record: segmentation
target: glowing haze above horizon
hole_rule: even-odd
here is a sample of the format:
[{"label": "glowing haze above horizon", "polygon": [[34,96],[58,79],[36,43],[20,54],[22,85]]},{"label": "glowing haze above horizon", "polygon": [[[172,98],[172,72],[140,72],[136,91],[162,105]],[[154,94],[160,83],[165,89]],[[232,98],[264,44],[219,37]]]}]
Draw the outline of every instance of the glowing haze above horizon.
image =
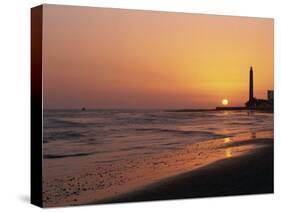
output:
[{"label": "glowing haze above horizon", "polygon": [[273,19],[190,14],[127,10],[64,6],[44,5],[43,26],[43,94],[44,108],[81,108],[81,107],[102,109],[141,108],[212,108],[221,105],[223,99],[229,100],[228,106],[239,106],[244,105],[248,98],[249,68],[253,65],[254,75],[254,94],[256,98],[266,98],[266,92],[273,89]]}]

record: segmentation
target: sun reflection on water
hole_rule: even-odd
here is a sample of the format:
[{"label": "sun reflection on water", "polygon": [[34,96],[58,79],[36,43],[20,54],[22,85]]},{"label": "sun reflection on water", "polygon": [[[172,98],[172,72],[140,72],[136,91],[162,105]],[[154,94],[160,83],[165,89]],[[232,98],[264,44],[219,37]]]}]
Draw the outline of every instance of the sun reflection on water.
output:
[{"label": "sun reflection on water", "polygon": [[224,137],[224,143],[229,143],[231,141],[230,137],[226,137],[225,139]]},{"label": "sun reflection on water", "polygon": [[224,114],[225,115],[229,115],[230,114],[229,111],[224,111],[223,115]]},{"label": "sun reflection on water", "polygon": [[228,158],[232,157],[232,152],[231,148],[229,148],[225,150],[225,157]]}]

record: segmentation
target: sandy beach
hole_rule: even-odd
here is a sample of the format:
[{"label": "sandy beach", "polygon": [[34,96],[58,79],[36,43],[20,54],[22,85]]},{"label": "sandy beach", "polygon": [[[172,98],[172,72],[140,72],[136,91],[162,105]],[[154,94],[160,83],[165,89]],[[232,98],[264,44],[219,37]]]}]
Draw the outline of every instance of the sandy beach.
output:
[{"label": "sandy beach", "polygon": [[273,140],[264,139],[254,140],[247,141],[251,143],[265,145],[251,152],[229,159],[223,159],[198,169],[175,176],[164,179],[159,182],[149,185],[141,189],[115,197],[98,202],[100,203],[107,203],[130,202],[140,201],[163,200],[185,198],[210,197],[219,196],[257,194],[274,193],[273,164]]},{"label": "sandy beach", "polygon": [[[193,197],[202,197],[228,195],[253,194],[258,193],[273,193],[273,145],[272,132],[264,132],[256,135],[256,139],[250,139],[248,134],[242,135],[238,138],[216,139],[189,145],[184,149],[154,156],[144,156],[133,159],[125,159],[121,161],[115,161],[105,164],[94,163],[95,156],[90,155],[79,158],[70,156],[53,160],[49,159],[44,161],[45,165],[44,184],[44,203],[46,207],[57,206],[100,203],[106,203],[171,199]],[[48,166],[57,171],[48,172]],[[73,169],[61,168],[71,166],[68,164],[72,165]],[[87,168],[83,167],[87,163]]]}]

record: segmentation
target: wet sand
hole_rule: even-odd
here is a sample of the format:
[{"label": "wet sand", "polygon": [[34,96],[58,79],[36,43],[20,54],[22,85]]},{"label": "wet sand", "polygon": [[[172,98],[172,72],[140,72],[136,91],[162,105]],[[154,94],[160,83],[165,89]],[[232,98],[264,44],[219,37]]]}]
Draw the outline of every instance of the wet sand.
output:
[{"label": "wet sand", "polygon": [[[242,155],[230,158],[219,160],[210,164],[188,172],[180,174],[176,176],[163,179],[158,182],[154,183],[131,192],[103,200],[95,203],[109,203],[132,202],[139,201],[162,200],[185,198],[207,197],[216,196],[239,195],[269,193],[274,193],[273,166],[273,139],[253,139],[248,141],[246,141],[258,146],[260,147]],[[239,142],[229,145],[232,146],[243,145],[244,142]]]},{"label": "wet sand", "polygon": [[247,134],[229,138],[217,139],[191,144],[181,150],[177,150],[162,154],[151,156],[147,156],[143,155],[135,158],[125,158],[121,161],[107,161],[102,163],[96,162],[97,158],[95,155],[88,155],[81,157],[70,156],[56,159],[49,158],[44,160],[44,166],[43,197],[44,207],[56,207],[70,205],[78,205],[100,203],[105,203],[172,199],[182,198],[248,194],[263,193],[273,193],[273,146],[272,131],[253,134]]}]

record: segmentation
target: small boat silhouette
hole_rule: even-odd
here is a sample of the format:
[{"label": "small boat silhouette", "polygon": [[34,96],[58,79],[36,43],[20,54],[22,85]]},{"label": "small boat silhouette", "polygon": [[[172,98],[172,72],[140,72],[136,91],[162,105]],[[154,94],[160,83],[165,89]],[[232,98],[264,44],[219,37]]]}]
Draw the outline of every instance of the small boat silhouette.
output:
[{"label": "small boat silhouette", "polygon": [[82,107],[81,110],[84,111],[87,109],[84,107]]}]

